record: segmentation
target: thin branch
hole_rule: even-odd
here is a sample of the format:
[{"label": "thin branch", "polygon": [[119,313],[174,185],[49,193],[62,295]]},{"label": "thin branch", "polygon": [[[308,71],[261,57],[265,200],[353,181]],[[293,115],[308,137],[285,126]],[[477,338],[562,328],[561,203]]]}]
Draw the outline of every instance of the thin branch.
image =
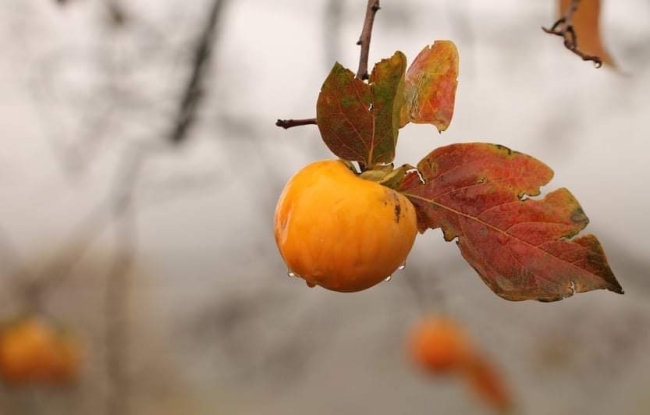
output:
[{"label": "thin branch", "polygon": [[186,85],[176,118],[174,127],[169,138],[171,142],[176,144],[180,143],[186,139],[189,130],[194,122],[196,113],[200,102],[203,96],[203,85],[207,67],[211,56],[213,53],[213,44],[215,40],[218,25],[217,24],[222,14],[223,7],[227,0],[215,0],[212,4],[206,24],[196,44],[191,74]]},{"label": "thin branch", "polygon": [[316,118],[311,118],[307,119],[290,119],[284,120],[278,119],[275,125],[282,128],[287,129],[299,126],[310,125],[317,125],[317,121]]},{"label": "thin branch", "polygon": [[145,160],[150,153],[147,148],[139,146],[124,160],[124,168],[120,169],[122,175],[116,183],[112,212],[116,228],[115,240],[116,246],[116,253],[108,277],[105,294],[105,325],[107,346],[105,359],[108,387],[106,415],[128,415],[130,411],[128,402],[130,387],[127,366],[128,354],[128,305],[129,271],[135,261],[136,254],[137,240],[135,217],[135,208],[133,200],[136,182]]},{"label": "thin branch", "polygon": [[362,31],[357,44],[361,46],[359,66],[356,76],[358,78],[364,80],[368,79],[368,65],[370,45],[373,25],[376,13],[380,8],[379,0],[368,0],[368,3]]},{"label": "thin branch", "polygon": [[578,42],[578,38],[572,23],[573,17],[579,6],[580,0],[572,0],[572,1],[568,8],[562,17],[554,23],[550,29],[542,27],[542,30],[546,33],[562,37],[564,40],[564,46],[569,50],[578,56],[584,61],[592,61],[597,69],[602,66],[602,59],[598,56],[586,54],[579,49]]},{"label": "thin branch", "polygon": [[[358,41],[357,44],[361,46],[359,66],[356,76],[359,79],[365,80],[369,78],[368,71],[368,65],[370,45],[372,30],[376,13],[380,8],[380,4],[379,0],[368,0],[368,2],[362,32]],[[314,117],[309,119],[300,119],[296,120],[292,119],[284,120],[278,119],[275,125],[285,129],[307,125],[315,125],[318,123]]]},{"label": "thin branch", "polygon": [[[125,166],[121,171],[122,175],[118,180],[114,195],[113,216],[116,222],[117,230],[116,238],[117,252],[107,283],[105,302],[107,348],[106,359],[107,379],[109,383],[109,390],[107,398],[107,415],[125,415],[129,414],[128,396],[130,389],[128,374],[126,369],[128,344],[128,299],[126,294],[128,290],[128,272],[135,260],[137,241],[134,204],[133,200],[135,184],[147,155],[151,154],[150,148],[137,147],[129,159],[125,160]],[[186,139],[202,97],[202,86],[206,68],[211,54],[218,21],[223,6],[226,0],[215,0],[211,5],[208,21],[196,45],[196,52],[192,68],[192,72],[179,105],[179,112],[168,137],[172,143],[180,143]]]}]

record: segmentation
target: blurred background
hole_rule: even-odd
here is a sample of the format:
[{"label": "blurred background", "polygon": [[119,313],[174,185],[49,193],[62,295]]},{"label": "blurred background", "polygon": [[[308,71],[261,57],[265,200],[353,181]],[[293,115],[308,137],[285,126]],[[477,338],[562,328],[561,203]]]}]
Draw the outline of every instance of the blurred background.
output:
[{"label": "blurred background", "polygon": [[549,189],[566,186],[574,193],[591,219],[588,231],[598,235],[626,295],[602,291],[582,294],[557,303],[507,302],[494,295],[437,229],[419,237],[405,268],[390,281],[358,294],[336,294],[288,277],[272,236],[273,208],[285,182],[298,169],[313,160],[331,157],[313,125],[286,130],[273,126],[277,118],[313,118],[318,90],[335,60],[356,71],[365,1],[337,0],[193,0],[3,0],[0,9],[0,321],[29,313],[45,316],[75,334],[83,350],[83,366],[74,385],[18,387],[0,384],[0,415],[47,414],[459,414],[492,412],[457,381],[429,377],[411,365],[403,345],[410,326],[424,313],[445,312],[457,318],[500,369],[513,390],[517,414],[650,414],[650,245],[648,141],[650,130],[650,3],[643,0],[603,1],[602,35],[618,67],[596,69],[564,49],[561,39],[541,32],[556,20],[555,1],[385,0],[375,22],[370,57],[373,63],[401,49],[410,60],[434,39],[452,39],[459,48],[461,63],[454,121],[443,135],[430,126],[410,125],[402,131],[396,163],[415,163],[433,148],[456,142],[493,142],[535,156],[556,170]]}]

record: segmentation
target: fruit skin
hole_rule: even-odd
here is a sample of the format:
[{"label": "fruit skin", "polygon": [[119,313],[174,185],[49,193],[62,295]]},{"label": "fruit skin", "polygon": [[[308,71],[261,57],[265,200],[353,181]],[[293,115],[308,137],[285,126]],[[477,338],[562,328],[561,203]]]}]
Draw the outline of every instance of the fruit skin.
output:
[{"label": "fruit skin", "polygon": [[2,328],[0,332],[0,377],[7,383],[13,385],[21,385],[31,383],[37,383],[60,384],[72,381],[78,374],[80,353],[77,345],[72,339],[43,321],[36,318],[30,317],[10,324]]},{"label": "fruit skin", "polygon": [[473,348],[463,329],[451,318],[434,316],[426,318],[418,322],[414,327],[408,340],[408,352],[414,363],[430,372],[437,374],[443,374],[462,369],[473,359]]},{"label": "fruit skin", "polygon": [[410,201],[400,193],[378,183],[360,178],[340,160],[321,160],[306,166],[289,180],[280,197],[276,207],[274,223],[275,238],[280,252],[289,269],[302,278],[311,286],[318,285],[327,289],[342,292],[353,292],[367,289],[386,279],[404,263],[413,245],[417,232],[416,212]]}]

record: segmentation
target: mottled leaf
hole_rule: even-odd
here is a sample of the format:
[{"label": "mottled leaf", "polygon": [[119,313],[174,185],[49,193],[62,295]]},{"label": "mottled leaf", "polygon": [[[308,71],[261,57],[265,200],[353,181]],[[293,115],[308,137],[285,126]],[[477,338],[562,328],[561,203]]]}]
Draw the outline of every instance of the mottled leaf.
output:
[{"label": "mottled leaf", "polygon": [[[588,55],[598,56],[604,64],[611,66],[615,66],[613,60],[605,48],[602,41],[600,23],[600,15],[601,9],[600,0],[581,0],[575,13],[572,18],[572,24],[577,37],[578,49]],[[558,14],[561,18],[571,5],[571,0],[558,0]]]},{"label": "mottled leaf", "polygon": [[527,300],[554,301],[570,296],[575,292],[605,289],[619,293],[623,292],[608,264],[602,248],[595,236],[587,235],[573,239],[588,223],[588,219],[578,202],[566,188],[555,190],[541,199],[527,198],[540,195],[540,188],[551,180],[553,173],[545,164],[529,156],[492,144],[473,143],[451,145],[435,149],[417,165],[418,172],[413,172],[403,180],[400,189],[413,203],[417,211],[420,230],[441,228],[447,241],[455,238],[463,256],[475,269],[487,285],[498,295],[509,300]]},{"label": "mottled leaf", "polygon": [[322,138],[330,150],[339,157],[348,160],[362,162],[369,166],[378,163],[390,163],[394,158],[399,126],[399,111],[403,101],[402,94],[406,61],[405,55],[397,51],[391,58],[383,60],[374,67],[368,83],[356,78],[351,71],[336,63],[322,86],[317,103],[317,122]]},{"label": "mottled leaf", "polygon": [[453,116],[457,83],[459,60],[458,52],[454,43],[450,41],[436,41],[433,45],[427,46],[420,52],[407,71],[404,90],[405,94],[405,104],[401,109],[400,126],[405,126],[408,122],[419,123],[427,123],[435,125],[440,132],[447,129]]}]

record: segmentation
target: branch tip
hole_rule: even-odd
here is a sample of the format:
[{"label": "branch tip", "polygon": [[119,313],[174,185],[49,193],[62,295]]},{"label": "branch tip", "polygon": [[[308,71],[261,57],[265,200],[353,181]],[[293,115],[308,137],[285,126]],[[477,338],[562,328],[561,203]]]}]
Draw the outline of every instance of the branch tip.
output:
[{"label": "branch tip", "polygon": [[368,69],[369,51],[373,25],[376,13],[380,8],[380,4],[379,0],[368,0],[365,18],[361,34],[357,45],[361,46],[359,65],[356,77],[359,79],[364,80],[368,79]]},{"label": "branch tip", "polygon": [[287,120],[279,119],[276,121],[275,125],[282,128],[287,129],[300,126],[309,125],[317,125],[317,121],[316,118],[310,118],[308,119],[285,119]]}]

